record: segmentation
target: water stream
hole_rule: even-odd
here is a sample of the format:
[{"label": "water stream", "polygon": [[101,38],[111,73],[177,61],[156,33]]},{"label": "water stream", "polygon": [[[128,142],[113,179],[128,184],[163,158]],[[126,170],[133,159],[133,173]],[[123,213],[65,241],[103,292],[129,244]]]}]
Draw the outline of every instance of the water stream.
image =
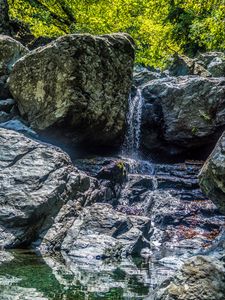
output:
[{"label": "water stream", "polygon": [[142,117],[143,99],[141,89],[138,88],[134,97],[133,98],[130,94],[129,99],[129,108],[127,116],[127,130],[123,147],[122,154],[131,158],[138,159],[139,157],[140,138],[141,134],[141,121]]}]

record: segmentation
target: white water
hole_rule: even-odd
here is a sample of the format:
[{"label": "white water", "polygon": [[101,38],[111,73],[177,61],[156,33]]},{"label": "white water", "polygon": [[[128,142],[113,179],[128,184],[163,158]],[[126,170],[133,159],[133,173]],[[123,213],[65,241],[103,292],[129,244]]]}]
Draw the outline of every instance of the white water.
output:
[{"label": "white water", "polygon": [[127,116],[127,120],[128,126],[122,151],[123,155],[133,158],[138,159],[139,153],[140,142],[141,130],[142,108],[143,106],[143,98],[141,93],[141,89],[137,89],[136,95],[132,98],[130,95],[129,100],[129,108]]},{"label": "white water", "polygon": [[152,162],[146,160],[142,160],[139,150],[140,147],[141,133],[142,111],[143,109],[144,100],[142,96],[142,89],[138,88],[134,97],[129,96],[129,108],[127,116],[127,129],[123,146],[122,147],[122,155],[128,163],[130,168],[129,172],[135,174],[133,173],[148,174],[154,174],[154,167]]}]

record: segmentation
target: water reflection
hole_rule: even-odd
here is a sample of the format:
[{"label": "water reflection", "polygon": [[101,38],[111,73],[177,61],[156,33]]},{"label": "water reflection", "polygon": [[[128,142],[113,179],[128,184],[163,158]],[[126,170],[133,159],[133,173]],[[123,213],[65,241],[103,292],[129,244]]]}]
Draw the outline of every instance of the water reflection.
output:
[{"label": "water reflection", "polygon": [[61,259],[53,257],[44,257],[38,256],[33,253],[25,251],[17,251],[13,252],[14,258],[11,262],[6,262],[0,265],[0,299],[5,300],[18,299],[25,300],[29,299],[42,300],[51,299],[55,300],[109,299],[143,299],[149,294],[149,273],[148,266],[142,262],[131,259],[126,259],[120,262],[108,263],[101,261],[94,265],[77,264],[64,256],[65,261]]}]

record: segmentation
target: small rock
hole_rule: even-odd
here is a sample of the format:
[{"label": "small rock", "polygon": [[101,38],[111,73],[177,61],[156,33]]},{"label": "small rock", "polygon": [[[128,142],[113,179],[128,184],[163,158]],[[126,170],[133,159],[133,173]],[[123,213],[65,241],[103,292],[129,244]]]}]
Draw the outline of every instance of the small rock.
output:
[{"label": "small rock", "polygon": [[200,256],[196,256],[186,261],[179,271],[177,272],[171,280],[167,280],[164,282],[156,293],[153,298],[151,297],[148,299],[161,300],[174,300],[178,299],[187,300],[198,300],[202,299],[207,300],[221,300],[225,299],[225,269],[223,264],[219,260],[213,259],[209,257]]},{"label": "small rock", "polygon": [[0,124],[0,127],[7,129],[13,130],[31,137],[38,138],[38,134],[33,130],[27,126],[19,120],[15,119],[16,120],[10,120],[6,122]]},{"label": "small rock", "polygon": [[9,113],[15,104],[15,100],[13,99],[7,99],[5,100],[0,100],[0,111],[5,111],[3,112]]}]

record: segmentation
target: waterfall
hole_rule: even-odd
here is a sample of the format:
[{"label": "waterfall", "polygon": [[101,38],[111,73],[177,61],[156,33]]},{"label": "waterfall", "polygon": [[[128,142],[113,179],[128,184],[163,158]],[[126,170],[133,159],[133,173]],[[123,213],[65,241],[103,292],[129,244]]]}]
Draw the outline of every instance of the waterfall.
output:
[{"label": "waterfall", "polygon": [[129,108],[127,116],[127,131],[125,136],[125,140],[123,146],[123,154],[132,158],[138,158],[138,152],[140,144],[141,124],[142,114],[143,100],[141,90],[142,89],[138,88],[134,97],[133,98],[130,94],[129,99]]}]

